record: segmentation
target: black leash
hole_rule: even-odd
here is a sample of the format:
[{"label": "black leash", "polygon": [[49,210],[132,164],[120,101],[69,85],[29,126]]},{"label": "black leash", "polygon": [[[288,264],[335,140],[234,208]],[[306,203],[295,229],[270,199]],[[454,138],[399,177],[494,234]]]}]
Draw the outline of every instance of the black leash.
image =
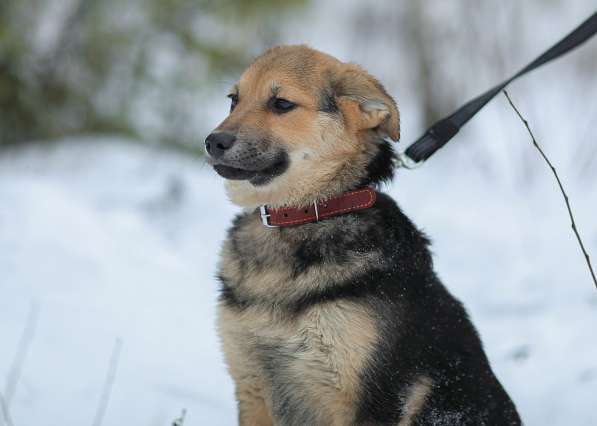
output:
[{"label": "black leash", "polygon": [[568,52],[591,38],[597,31],[597,11],[589,18],[564,38],[512,77],[470,101],[449,116],[434,123],[423,136],[409,146],[399,160],[401,166],[412,168],[426,160],[455,136],[458,132],[469,120],[504,88],[515,79]]}]

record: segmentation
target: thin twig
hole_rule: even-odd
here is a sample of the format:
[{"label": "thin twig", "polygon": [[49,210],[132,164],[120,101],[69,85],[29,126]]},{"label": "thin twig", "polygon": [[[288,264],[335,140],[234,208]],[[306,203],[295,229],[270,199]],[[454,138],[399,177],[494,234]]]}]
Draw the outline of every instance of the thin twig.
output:
[{"label": "thin twig", "polygon": [[102,393],[97,409],[94,421],[92,426],[101,426],[106,412],[115,379],[120,356],[122,348],[122,341],[118,338],[115,342],[106,376]]},{"label": "thin twig", "polygon": [[538,144],[531,130],[527,120],[523,117],[512,101],[506,90],[503,91],[503,92],[511,106],[525,126],[532,139],[533,144],[550,168],[557,182],[564,199],[571,222],[571,226],[584,256],[591,276],[596,288],[597,288],[597,279],[591,263],[589,255],[586,250],[578,230],[572,211],[569,201],[569,197],[565,191],[558,174],[555,168],[541,148]]},{"label": "thin twig", "polygon": [[186,415],[186,409],[183,409],[180,417],[175,419],[172,424],[172,426],[184,426],[184,423]]},{"label": "thin twig", "polygon": [[20,380],[24,364],[30,345],[34,338],[37,326],[40,308],[39,304],[36,302],[32,302],[25,326],[17,347],[17,350],[10,369],[6,379],[3,395],[4,395],[4,403],[8,409],[15,394],[18,384]]},{"label": "thin twig", "polygon": [[0,418],[6,426],[14,426],[14,424],[12,421],[9,410],[8,406],[2,394],[0,392],[0,410],[2,414],[2,418]]}]

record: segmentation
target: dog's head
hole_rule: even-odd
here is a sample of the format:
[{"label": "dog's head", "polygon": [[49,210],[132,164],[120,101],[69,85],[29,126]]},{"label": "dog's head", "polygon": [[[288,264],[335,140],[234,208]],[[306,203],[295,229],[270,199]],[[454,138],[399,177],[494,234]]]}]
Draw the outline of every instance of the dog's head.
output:
[{"label": "dog's head", "polygon": [[317,199],[329,197],[362,185],[378,183],[393,176],[393,151],[386,139],[399,140],[399,114],[395,103],[378,81],[357,65],[343,63],[328,55],[304,46],[281,46],[269,50],[257,59],[243,74],[230,93],[231,105],[229,116],[206,138],[205,145],[208,161],[220,175],[227,179],[227,191],[232,201],[244,207],[254,207],[264,204],[272,206],[306,205]]}]

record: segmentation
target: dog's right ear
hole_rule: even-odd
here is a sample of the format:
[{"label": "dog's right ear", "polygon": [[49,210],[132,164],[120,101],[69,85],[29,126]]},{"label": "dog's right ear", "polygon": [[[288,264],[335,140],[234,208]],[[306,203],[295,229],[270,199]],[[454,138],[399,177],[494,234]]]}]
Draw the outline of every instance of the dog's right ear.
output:
[{"label": "dog's right ear", "polygon": [[337,100],[337,104],[345,119],[346,125],[357,131],[370,129],[378,132],[381,137],[388,137],[395,141],[399,140],[400,133],[399,122],[399,113],[395,102],[387,93],[380,83],[359,66],[351,64],[344,65],[338,73],[332,77],[332,89]]}]

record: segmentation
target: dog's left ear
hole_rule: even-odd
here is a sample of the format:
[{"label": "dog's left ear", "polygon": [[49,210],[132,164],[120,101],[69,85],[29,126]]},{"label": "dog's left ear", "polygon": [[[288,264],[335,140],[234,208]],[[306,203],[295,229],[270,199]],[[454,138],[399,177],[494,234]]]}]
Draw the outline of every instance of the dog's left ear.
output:
[{"label": "dog's left ear", "polygon": [[359,66],[347,63],[338,74],[332,77],[332,87],[337,100],[338,106],[344,115],[347,125],[356,127],[355,130],[375,130],[383,137],[388,137],[395,141],[399,140],[400,135],[399,120],[399,113],[395,102],[387,93],[382,85],[378,81]]}]

